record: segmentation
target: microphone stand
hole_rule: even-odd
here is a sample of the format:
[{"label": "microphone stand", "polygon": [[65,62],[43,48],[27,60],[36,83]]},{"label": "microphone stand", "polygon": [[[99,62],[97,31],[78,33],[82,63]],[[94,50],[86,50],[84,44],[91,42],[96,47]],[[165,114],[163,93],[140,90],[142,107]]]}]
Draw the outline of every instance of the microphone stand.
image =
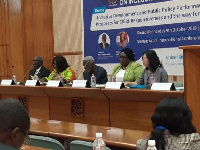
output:
[{"label": "microphone stand", "polygon": [[25,85],[25,78],[26,76],[29,72],[33,65],[31,64],[30,68],[28,70],[24,75],[22,81],[21,80],[19,84],[24,85]]},{"label": "microphone stand", "polygon": [[[80,74],[84,72],[84,68],[78,75],[76,78],[77,79],[80,75]],[[85,68],[89,62],[88,60],[85,65],[82,67]]]}]

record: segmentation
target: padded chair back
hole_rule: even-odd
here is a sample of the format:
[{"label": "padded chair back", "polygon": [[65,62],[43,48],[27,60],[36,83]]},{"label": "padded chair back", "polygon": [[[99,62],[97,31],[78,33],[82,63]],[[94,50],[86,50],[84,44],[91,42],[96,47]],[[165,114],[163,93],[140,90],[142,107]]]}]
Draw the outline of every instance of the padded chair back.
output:
[{"label": "padded chair back", "polygon": [[[89,142],[82,141],[78,140],[75,140],[71,142],[70,145],[70,150],[93,150],[93,143]],[[106,147],[106,150],[112,150],[110,148]]]},{"label": "padded chair back", "polygon": [[65,150],[65,149],[62,144],[58,141],[52,138],[41,136],[29,135],[30,139],[31,139],[27,144],[27,145],[39,147],[50,149],[55,150]]},{"label": "padded chair back", "polygon": [[178,82],[173,82],[175,87],[183,87],[183,82],[180,82],[176,81]]}]

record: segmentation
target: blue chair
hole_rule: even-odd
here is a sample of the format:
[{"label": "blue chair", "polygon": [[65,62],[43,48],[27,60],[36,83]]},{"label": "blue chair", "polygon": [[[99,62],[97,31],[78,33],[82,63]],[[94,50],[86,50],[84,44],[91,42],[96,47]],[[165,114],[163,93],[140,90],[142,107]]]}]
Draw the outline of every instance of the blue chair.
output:
[{"label": "blue chair", "polygon": [[[78,140],[76,140],[72,141],[69,145],[70,145],[70,150],[93,150],[93,143],[89,142],[82,141]],[[112,150],[110,148],[106,147],[106,150]]]},{"label": "blue chair", "polygon": [[31,140],[27,143],[25,144],[27,145],[39,147],[50,149],[55,150],[65,150],[65,149],[62,144],[58,141],[52,138],[41,136],[29,135],[30,139]]}]

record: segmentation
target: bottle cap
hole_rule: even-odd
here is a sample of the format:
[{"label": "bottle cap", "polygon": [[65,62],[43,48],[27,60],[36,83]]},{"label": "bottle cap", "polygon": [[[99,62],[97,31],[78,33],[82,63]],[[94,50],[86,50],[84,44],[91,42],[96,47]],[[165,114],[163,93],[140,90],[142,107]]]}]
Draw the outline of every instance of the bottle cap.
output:
[{"label": "bottle cap", "polygon": [[96,133],[96,137],[102,137],[102,133]]},{"label": "bottle cap", "polygon": [[148,146],[155,146],[155,140],[148,140]]}]

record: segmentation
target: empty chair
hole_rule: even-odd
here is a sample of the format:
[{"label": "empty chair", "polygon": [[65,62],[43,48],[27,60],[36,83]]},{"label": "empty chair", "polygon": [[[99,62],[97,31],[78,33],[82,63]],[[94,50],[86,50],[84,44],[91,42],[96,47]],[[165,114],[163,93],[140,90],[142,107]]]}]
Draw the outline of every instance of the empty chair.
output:
[{"label": "empty chair", "polygon": [[50,149],[55,150],[65,150],[65,149],[62,144],[58,141],[52,138],[41,136],[29,135],[30,139],[31,140],[27,143],[25,144],[27,145],[39,147]]},{"label": "empty chair", "polygon": [[[89,142],[82,141],[78,140],[75,140],[71,142],[70,145],[70,150],[93,150],[93,143]],[[106,150],[112,150],[110,148],[106,147]]]}]

